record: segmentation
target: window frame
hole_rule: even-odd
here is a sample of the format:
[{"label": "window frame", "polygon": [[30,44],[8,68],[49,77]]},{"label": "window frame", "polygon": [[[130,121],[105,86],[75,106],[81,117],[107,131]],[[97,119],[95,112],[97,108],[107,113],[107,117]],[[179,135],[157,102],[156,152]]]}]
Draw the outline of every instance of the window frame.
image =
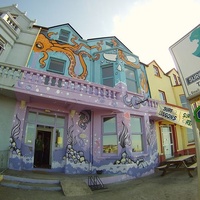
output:
[{"label": "window frame", "polygon": [[[113,64],[107,64],[109,65],[105,65],[101,66],[101,81],[102,85],[104,85],[110,87],[114,87],[115,85],[115,80],[114,69]],[[104,77],[103,76],[103,69],[108,68],[110,68],[108,67],[112,68],[112,74],[113,72],[112,76]],[[110,85],[106,85],[104,82],[104,80],[108,80],[111,79],[112,81],[112,86]]]},{"label": "window frame", "polygon": [[5,49],[6,43],[4,39],[0,36],[0,56],[2,54]]},{"label": "window frame", "polygon": [[[145,135],[143,126],[144,122],[144,117],[142,116],[134,115],[130,115],[130,128],[131,144],[132,152],[133,154],[144,153],[145,151],[145,137],[144,139]],[[141,151],[133,151],[133,144],[132,140],[133,141],[132,137],[136,135],[137,137],[138,135],[141,136]],[[132,128],[131,119],[131,118],[135,118],[140,119],[140,126],[141,132],[136,131],[134,132],[135,129],[134,126]]]},{"label": "window frame", "polygon": [[[165,101],[166,104],[167,102],[166,95],[164,91],[160,90],[158,90],[159,94],[159,97],[161,101]],[[161,93],[163,98],[161,100],[160,96],[161,98]]]},{"label": "window frame", "polygon": [[154,73],[155,76],[160,77],[160,75],[159,68],[157,66],[153,65]]},{"label": "window frame", "polygon": [[[102,130],[101,132],[102,138],[101,142],[102,140],[102,146],[101,151],[103,156],[109,156],[113,155],[114,156],[118,155],[118,150],[119,150],[118,145],[118,141],[117,126],[117,119],[116,115],[108,115],[106,116],[102,116],[101,122],[102,126]],[[116,138],[116,143],[115,145],[111,144],[114,146],[116,146],[117,150],[116,150],[117,152],[116,153],[114,152],[105,152],[104,149],[104,136],[115,136]],[[114,132],[110,132],[104,133],[104,119],[106,118],[114,118],[115,122],[115,130]]]},{"label": "window frame", "polygon": [[[65,41],[63,42],[68,42],[70,37],[70,32],[69,31],[64,29],[60,29],[58,40]],[[65,35],[65,33],[66,33],[66,34]]]},{"label": "window frame", "polygon": [[[134,74],[135,79],[127,78],[126,73],[125,71],[125,74],[126,80],[127,90],[131,92],[138,93],[138,79],[136,71],[136,69],[127,65],[125,65],[124,68],[124,70],[128,69],[128,70],[133,72]],[[133,82],[134,88],[136,88],[136,91],[129,90],[129,86],[128,81],[131,81],[132,84]]]},{"label": "window frame", "polygon": [[[66,61],[64,60],[51,57],[50,57],[47,68],[47,71],[55,73],[64,75],[65,74],[66,66]],[[61,71],[57,71],[53,69],[49,68],[51,64],[51,62],[53,62],[54,61],[62,63],[61,62],[63,63],[63,69],[62,73]]]},{"label": "window frame", "polygon": [[[187,104],[187,101],[186,98],[184,94],[179,95],[180,101],[181,102],[181,105],[183,108],[187,108],[188,109],[188,104]],[[183,99],[183,97],[185,98]],[[185,101],[184,100],[185,100]]]},{"label": "window frame", "polygon": [[[190,145],[195,143],[195,141],[192,129],[186,128],[187,140],[188,145]],[[189,141],[189,134],[191,136],[192,134],[193,140],[191,141]]]}]

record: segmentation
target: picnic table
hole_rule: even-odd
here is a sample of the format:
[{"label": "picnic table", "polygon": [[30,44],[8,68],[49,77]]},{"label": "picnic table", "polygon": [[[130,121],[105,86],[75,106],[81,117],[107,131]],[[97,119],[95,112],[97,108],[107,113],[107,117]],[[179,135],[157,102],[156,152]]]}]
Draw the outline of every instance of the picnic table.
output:
[{"label": "picnic table", "polygon": [[171,159],[166,160],[166,164],[161,166],[157,167],[158,170],[162,171],[161,177],[165,175],[167,171],[180,171],[184,170],[187,171],[187,172],[190,177],[194,177],[193,176],[191,172],[192,171],[194,171],[197,167],[196,155],[194,154],[190,155],[184,155],[177,157],[175,157]]}]

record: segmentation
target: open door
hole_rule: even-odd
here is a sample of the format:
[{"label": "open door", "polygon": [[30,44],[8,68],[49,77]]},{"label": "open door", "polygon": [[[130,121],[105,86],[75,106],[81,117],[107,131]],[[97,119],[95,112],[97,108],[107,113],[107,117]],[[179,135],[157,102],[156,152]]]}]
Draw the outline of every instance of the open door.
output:
[{"label": "open door", "polygon": [[37,126],[37,133],[35,142],[34,163],[34,168],[51,168],[51,142],[52,132],[53,128],[51,127],[45,128],[41,128],[41,126]]}]

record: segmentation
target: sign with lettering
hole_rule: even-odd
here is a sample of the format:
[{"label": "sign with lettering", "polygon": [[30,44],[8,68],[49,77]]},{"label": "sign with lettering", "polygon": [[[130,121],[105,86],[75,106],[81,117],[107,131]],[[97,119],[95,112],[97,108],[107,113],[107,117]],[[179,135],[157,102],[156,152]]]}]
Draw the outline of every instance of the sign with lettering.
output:
[{"label": "sign with lettering", "polygon": [[190,111],[186,110],[176,107],[170,106],[163,104],[158,104],[157,113],[158,116],[161,117],[166,120],[177,124],[184,127],[192,129],[192,124],[189,112]]},{"label": "sign with lettering", "polygon": [[200,122],[200,106],[196,108],[194,112],[194,117],[196,122]]},{"label": "sign with lettering", "polygon": [[178,70],[185,93],[186,97],[186,98],[190,99],[194,97],[196,97],[200,95],[200,47],[200,25],[199,25],[191,31],[181,39],[169,48],[170,52],[171,53]]}]

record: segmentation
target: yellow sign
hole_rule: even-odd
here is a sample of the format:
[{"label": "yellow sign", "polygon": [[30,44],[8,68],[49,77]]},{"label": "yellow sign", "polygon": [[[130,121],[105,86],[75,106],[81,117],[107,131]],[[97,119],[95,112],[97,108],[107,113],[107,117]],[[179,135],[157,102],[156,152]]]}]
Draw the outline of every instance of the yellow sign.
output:
[{"label": "yellow sign", "polygon": [[190,111],[186,110],[176,107],[170,106],[163,104],[158,104],[157,113],[158,116],[163,118],[168,121],[172,122],[184,127],[192,129],[192,124],[189,112]]}]

